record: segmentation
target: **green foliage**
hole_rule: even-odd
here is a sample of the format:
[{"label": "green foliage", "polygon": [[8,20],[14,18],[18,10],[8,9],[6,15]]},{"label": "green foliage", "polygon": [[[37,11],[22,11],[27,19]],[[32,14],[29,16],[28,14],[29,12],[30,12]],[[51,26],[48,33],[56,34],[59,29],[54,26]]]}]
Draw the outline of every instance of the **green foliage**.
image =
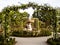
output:
[{"label": "green foliage", "polygon": [[[56,24],[56,20],[57,22],[56,17],[56,10],[49,6],[45,5],[44,6],[40,5],[40,6],[37,4],[29,2],[29,4],[23,4],[20,6],[9,6],[4,8],[0,14],[0,23],[3,25],[5,38],[10,36],[8,34],[11,30],[17,30],[15,29],[20,30],[21,29],[22,30],[23,29],[23,25],[26,25],[24,24],[23,24],[26,16],[27,18],[28,16],[28,14],[26,12],[22,13],[21,13],[17,10],[21,9],[25,9],[31,7],[34,9],[37,9],[33,11],[35,11],[33,15],[33,17],[37,18],[42,21],[45,22],[46,26],[46,27],[50,25],[54,26],[53,27],[53,28],[55,35],[55,39],[56,37],[57,32],[56,29],[57,31]],[[35,20],[36,26],[36,30],[39,30],[39,25],[38,20]],[[43,33],[41,34],[48,32],[44,30],[44,33],[42,30]],[[19,29],[16,28],[20,27],[19,28]],[[12,29],[12,28],[13,28],[14,29]],[[9,32],[9,30],[10,30],[10,31]],[[20,33],[20,32],[19,31],[19,33]],[[30,33],[30,32],[29,31],[29,33]],[[32,32],[31,33],[32,35]],[[49,34],[50,34],[50,33],[49,32]],[[47,35],[47,34],[46,33],[46,35]]]},{"label": "green foliage", "polygon": [[47,41],[48,44],[53,45],[60,45],[60,38],[55,39],[51,38],[50,37]]},{"label": "green foliage", "polygon": [[35,18],[34,23],[34,28],[37,30],[39,30],[39,19],[37,18]]},{"label": "green foliage", "polygon": [[0,41],[0,45],[15,45],[16,41],[15,43],[15,37],[14,39],[10,38],[11,39],[6,39],[3,41],[4,40]]},{"label": "green foliage", "polygon": [[22,31],[13,31],[12,36],[23,37],[30,37],[32,33],[33,32],[29,33],[31,32],[20,30]]},{"label": "green foliage", "polygon": [[37,6],[37,7],[33,15],[34,18],[37,18],[42,21],[46,23],[45,24],[46,27],[50,25],[53,27],[53,30],[55,34],[53,35],[55,35],[54,38],[56,38],[57,32],[57,24],[56,26],[57,22],[56,14],[57,16],[56,12],[57,13],[56,9],[52,8],[54,7],[48,6],[46,4],[43,6]]},{"label": "green foliage", "polygon": [[41,30],[40,33],[41,36],[50,36],[51,35],[51,31],[44,28],[44,29]]},{"label": "green foliage", "polygon": [[36,9],[33,15],[33,17],[37,18],[42,21],[46,23],[47,25],[47,22],[49,26],[52,22],[54,15],[54,13],[53,13],[55,9],[52,8],[52,7],[46,5],[42,6],[36,6],[40,8],[37,8],[37,11]]},{"label": "green foliage", "polygon": [[52,33],[48,30],[41,30],[40,33],[37,29],[37,31],[27,31],[29,30],[25,31],[22,30],[18,31],[14,31],[12,32],[12,36],[23,37],[35,37],[46,36],[50,36],[51,34]]},{"label": "green foliage", "polygon": [[5,39],[3,35],[0,35],[0,45],[15,45],[16,41],[15,42],[15,38],[7,38]]},{"label": "green foliage", "polygon": [[58,31],[60,34],[60,29]]}]

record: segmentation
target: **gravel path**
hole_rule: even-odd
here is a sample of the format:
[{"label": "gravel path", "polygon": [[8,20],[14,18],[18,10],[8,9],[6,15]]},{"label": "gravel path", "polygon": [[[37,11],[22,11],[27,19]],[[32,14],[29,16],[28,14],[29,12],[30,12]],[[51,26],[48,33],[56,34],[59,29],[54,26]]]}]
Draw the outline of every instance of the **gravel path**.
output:
[{"label": "gravel path", "polygon": [[46,36],[48,37],[24,37],[26,38],[22,37],[15,37],[17,42],[16,45],[48,45],[46,42],[48,38],[52,37],[50,36]]}]

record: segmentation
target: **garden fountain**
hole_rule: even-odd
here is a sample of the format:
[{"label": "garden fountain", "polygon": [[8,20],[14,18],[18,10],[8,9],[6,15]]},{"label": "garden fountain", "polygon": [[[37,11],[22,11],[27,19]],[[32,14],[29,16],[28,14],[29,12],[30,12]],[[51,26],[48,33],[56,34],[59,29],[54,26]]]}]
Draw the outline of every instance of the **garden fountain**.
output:
[{"label": "garden fountain", "polygon": [[32,7],[29,8],[24,10],[19,10],[22,12],[26,11],[29,15],[30,14],[28,18],[28,20],[26,26],[24,30],[27,30],[32,31],[32,28],[31,23],[34,21],[30,18],[32,18],[32,15],[34,11]]},{"label": "garden fountain", "polygon": [[30,14],[28,18],[27,26],[27,30],[32,31],[32,27],[31,23],[33,22],[32,17],[32,15],[34,11],[30,6],[28,13]]},{"label": "garden fountain", "polygon": [[32,19],[28,19],[27,26],[27,30],[32,31],[31,20]]}]

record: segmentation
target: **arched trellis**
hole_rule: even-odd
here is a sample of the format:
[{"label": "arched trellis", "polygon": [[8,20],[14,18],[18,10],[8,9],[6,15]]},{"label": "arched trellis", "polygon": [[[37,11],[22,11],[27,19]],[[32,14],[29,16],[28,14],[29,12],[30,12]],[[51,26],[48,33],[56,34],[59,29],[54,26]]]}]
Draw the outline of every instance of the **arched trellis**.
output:
[{"label": "arched trellis", "polygon": [[[5,17],[5,21],[6,23],[7,18],[6,18],[8,14],[9,17],[8,13],[11,11],[18,11],[20,9],[26,9],[30,7],[31,7],[35,10],[36,8],[37,12],[36,11],[37,15],[38,16],[39,14],[37,13],[41,13],[39,11],[41,8],[41,10],[45,10],[46,9],[46,10],[50,8],[50,11],[52,11],[53,14],[52,19],[54,19],[50,21],[54,22],[50,24],[52,24],[54,28],[54,34],[56,39],[56,10],[52,8],[49,7],[50,6],[45,5],[45,6],[40,6],[37,4],[28,2],[30,3],[26,4],[22,4],[21,6],[9,6],[5,8],[2,10],[3,14],[6,14]],[[7,28],[7,27],[8,26],[4,27]],[[46,6],[47,6],[47,8],[45,7]],[[6,33],[6,29],[5,32]],[[6,34],[4,35],[6,36]],[[35,13],[34,14],[35,16]],[[10,19],[9,18],[9,20],[10,20]],[[7,21],[7,23],[8,23],[8,22]],[[6,25],[7,24],[5,24],[5,25]],[[38,17],[37,17],[37,18],[38,18]]]}]

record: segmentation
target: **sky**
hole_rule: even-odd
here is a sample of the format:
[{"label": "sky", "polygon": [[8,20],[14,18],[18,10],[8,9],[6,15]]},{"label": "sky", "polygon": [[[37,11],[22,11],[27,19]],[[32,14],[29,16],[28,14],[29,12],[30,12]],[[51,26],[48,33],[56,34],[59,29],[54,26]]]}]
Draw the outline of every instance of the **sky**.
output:
[{"label": "sky", "polygon": [[[41,5],[42,4],[43,5],[44,4],[48,4],[53,7],[60,7],[60,0],[0,0],[0,13],[3,8],[8,6],[9,4],[9,6],[14,5],[26,4],[26,3],[30,2],[34,2]],[[31,15],[33,14],[30,12],[33,12],[33,10],[34,9],[30,8],[24,11],[26,11],[27,12]],[[23,10],[21,10],[22,11],[23,13]]]},{"label": "sky", "polygon": [[9,5],[20,5],[20,3],[24,3],[33,2],[40,4],[48,4],[54,7],[60,7],[60,0],[0,0],[0,11],[5,7]]}]

